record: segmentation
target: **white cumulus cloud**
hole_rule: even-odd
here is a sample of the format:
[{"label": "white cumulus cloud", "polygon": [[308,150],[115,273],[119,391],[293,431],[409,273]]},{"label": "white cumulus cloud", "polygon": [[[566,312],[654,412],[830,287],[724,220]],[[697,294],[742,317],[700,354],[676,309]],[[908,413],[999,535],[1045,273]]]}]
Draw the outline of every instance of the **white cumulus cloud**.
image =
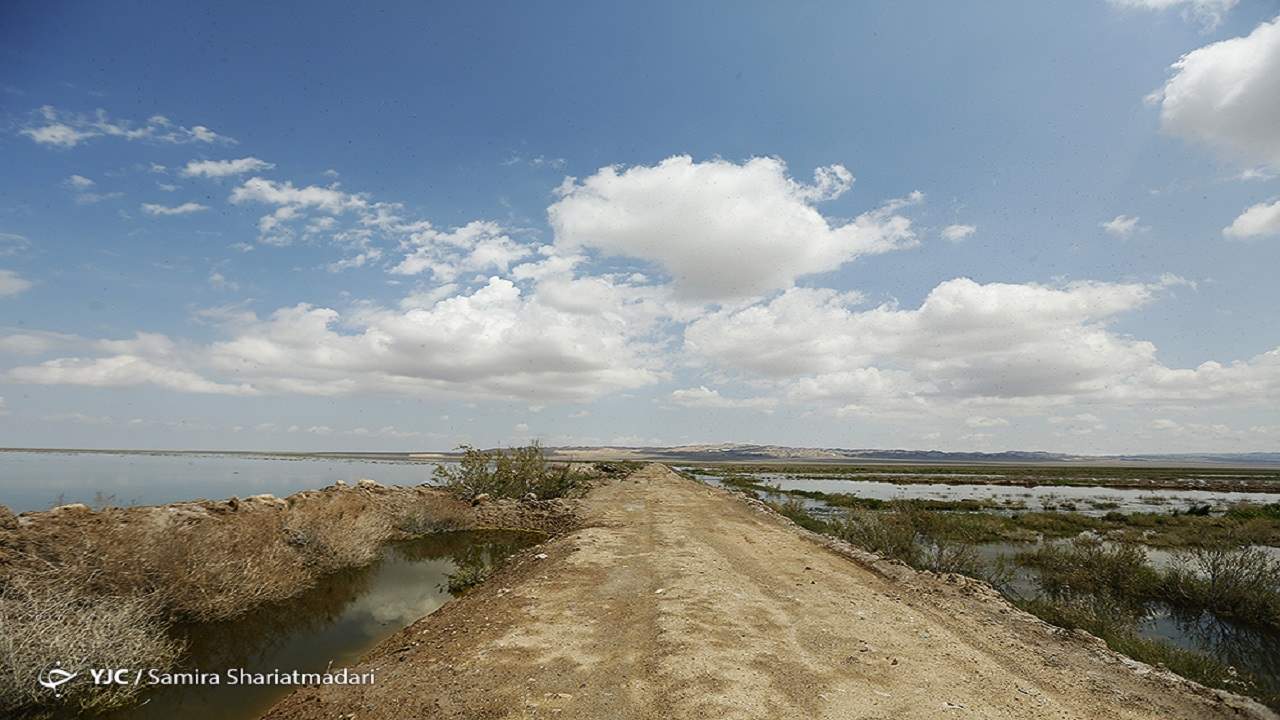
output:
[{"label": "white cumulus cloud", "polygon": [[361,197],[349,194],[334,187],[309,186],[296,187],[289,181],[279,182],[257,177],[253,177],[234,189],[231,194],[230,201],[237,204],[252,202],[298,208],[313,208],[336,214],[348,210],[366,207],[368,203]]},{"label": "white cumulus cloud", "polygon": [[671,393],[670,399],[673,404],[690,408],[706,408],[759,409],[767,411],[771,410],[777,403],[776,399],[767,397],[737,398],[722,396],[718,390],[700,386],[696,388],[678,389]]},{"label": "white cumulus cloud", "polygon": [[1225,385],[1228,377],[1273,395],[1280,385],[1270,354],[1228,367],[1209,363],[1192,370],[1172,370],[1157,363],[1155,345],[1111,331],[1107,326],[1115,317],[1151,302],[1164,288],[1184,282],[1172,277],[1155,283],[1076,282],[1058,286],[992,283],[983,285],[962,277],[934,287],[918,309],[903,309],[891,303],[864,310],[856,309],[857,300],[831,290],[794,288],[762,304],[709,314],[690,323],[684,332],[686,349],[720,370],[765,380],[797,400],[863,404],[873,400],[926,403],[935,400],[955,401],[1103,397],[1118,399],[1185,397],[1246,397]]},{"label": "white cumulus cloud", "polygon": [[1139,218],[1136,216],[1130,216],[1121,214],[1110,220],[1100,223],[1100,225],[1106,232],[1114,237],[1125,239],[1129,238],[1136,232],[1145,228],[1139,225]]},{"label": "white cumulus cloud", "polygon": [[1199,21],[1208,29],[1216,28],[1228,12],[1237,4],[1239,0],[1109,0],[1113,5],[1128,9],[1141,9],[1159,11],[1174,9],[1180,9],[1185,17]]},{"label": "white cumulus cloud", "polygon": [[28,290],[33,284],[32,282],[23,278],[14,271],[5,269],[0,269],[0,297],[10,296],[18,294]]},{"label": "white cumulus cloud", "polygon": [[943,238],[951,242],[960,242],[974,234],[977,228],[973,225],[959,224],[953,224],[945,227],[942,232]]},{"label": "white cumulus cloud", "polygon": [[446,232],[428,226],[414,232],[401,243],[410,252],[390,271],[394,274],[413,275],[430,272],[437,281],[450,282],[462,271],[477,271],[498,270],[505,273],[518,261],[531,255],[533,250],[512,240],[502,226],[492,221],[475,221]]},{"label": "white cumulus cloud", "polygon": [[588,399],[607,392],[654,383],[662,375],[643,348],[634,344],[628,335],[629,324],[621,317],[577,314],[556,309],[534,295],[527,295],[509,281],[495,277],[473,293],[453,296],[423,308],[365,310],[346,317],[334,310],[303,305],[279,310],[268,319],[242,327],[232,339],[214,344],[206,351],[213,367],[249,379],[255,387],[268,391],[328,395],[365,391],[412,393],[452,392],[468,395],[533,399]]},{"label": "white cumulus cloud", "polygon": [[255,157],[245,157],[243,158],[217,161],[211,160],[191,161],[181,170],[180,174],[186,177],[199,177],[218,178],[266,170],[274,168],[274,164],[259,159]]},{"label": "white cumulus cloud", "polygon": [[1269,203],[1259,203],[1248,208],[1227,227],[1223,229],[1224,236],[1233,239],[1244,240],[1260,237],[1280,235],[1280,201]]},{"label": "white cumulus cloud", "polygon": [[140,206],[144,213],[154,216],[172,216],[189,214],[209,210],[208,206],[193,202],[188,202],[175,206],[167,206],[150,203],[145,203]]},{"label": "white cumulus cloud", "polygon": [[[557,247],[567,253],[589,248],[604,254],[653,261],[669,274],[678,292],[687,297],[713,300],[754,296],[791,286],[798,277],[835,269],[861,255],[884,252],[915,243],[910,220],[896,213],[905,203],[895,202],[842,224],[829,221],[813,205],[840,196],[854,181],[847,169],[837,165],[819,169],[811,186],[790,179],[781,159],[756,157],[740,164],[722,160],[695,162],[688,156],[673,156],[653,166],[607,167],[580,182],[569,180],[560,188],[561,198],[548,209]],[[923,197],[913,193],[910,202]]]},{"label": "white cumulus cloud", "polygon": [[76,336],[68,334],[37,330],[33,331],[29,330],[0,335],[0,352],[21,355],[39,355],[56,348],[76,344],[80,339]]},{"label": "white cumulus cloud", "polygon": [[20,254],[28,250],[31,246],[30,240],[25,236],[14,233],[8,233],[0,232],[0,257]]},{"label": "white cumulus cloud", "polygon": [[13,368],[8,374],[8,380],[24,383],[54,385],[78,385],[98,387],[134,386],[148,384],[179,391],[207,394],[247,395],[256,394],[248,385],[227,384],[211,381],[185,368],[162,364],[150,359],[131,354],[121,354],[103,358],[61,358],[47,361],[38,365]]},{"label": "white cumulus cloud", "polygon": [[211,272],[208,278],[208,282],[211,287],[218,290],[222,290],[235,291],[239,289],[239,285],[235,282],[228,279],[220,272],[215,270]]},{"label": "white cumulus cloud", "polygon": [[70,148],[97,137],[115,137],[131,141],[146,141],[170,144],[205,143],[235,144],[234,139],[221,135],[202,125],[187,127],[175,124],[163,115],[154,115],[141,124],[111,119],[105,110],[97,110],[92,116],[61,111],[51,106],[42,106],[37,113],[37,119],[18,132],[41,144],[64,148]]},{"label": "white cumulus cloud", "polygon": [[[345,251],[316,265],[334,271],[385,264],[386,282],[404,290],[388,303],[341,293],[344,305],[287,304],[261,316],[242,304],[195,313],[212,340],[194,342],[148,333],[122,340],[63,339],[25,329],[0,339],[0,348],[27,357],[0,378],[12,382],[93,386],[158,386],[176,391],[234,395],[364,395],[519,400],[534,412],[555,401],[580,402],[667,382],[676,370],[695,379],[653,391],[661,406],[771,411],[787,406],[842,416],[943,420],[974,438],[1026,431],[1030,414],[1050,419],[1033,424],[1060,437],[1100,431],[1104,417],[1117,410],[1185,405],[1280,402],[1280,348],[1240,360],[1177,368],[1160,363],[1155,344],[1118,330],[1120,318],[1190,283],[1172,276],[1149,282],[982,283],[962,277],[940,282],[919,301],[870,301],[860,292],[797,286],[797,281],[868,254],[912,245],[916,236],[902,209],[922,198],[914,194],[848,220],[831,219],[816,208],[847,193],[854,179],[841,165],[819,168],[811,182],[796,182],[779,159],[697,162],[680,155],[650,166],[604,168],[585,180],[566,180],[549,211],[554,239],[535,242],[533,230],[483,219],[444,228],[411,216],[405,206],[341,188],[249,177],[230,190],[232,203],[262,206],[260,243],[324,238]],[[227,265],[215,264],[206,279],[210,288],[235,290]],[[1142,230],[1137,217],[1122,215],[1102,225],[1124,236]],[[144,205],[150,215],[172,215],[205,207]],[[949,225],[941,233],[951,240],[973,235],[973,226]],[[1238,230],[1244,237],[1273,221],[1251,216]]]},{"label": "white cumulus cloud", "polygon": [[327,187],[311,185],[299,187],[288,181],[274,181],[254,176],[233,189],[229,199],[234,204],[254,203],[275,206],[275,210],[259,219],[260,242],[269,245],[284,246],[292,243],[295,235],[293,224],[313,213],[322,213],[333,216],[356,212],[371,218],[378,208],[373,206],[364,195],[344,192],[336,184]]},{"label": "white cumulus cloud", "polygon": [[1216,42],[1187,53],[1173,65],[1174,75],[1151,97],[1160,107],[1162,129],[1169,133],[1215,147],[1231,158],[1247,165],[1263,164],[1280,168],[1280,17],[1260,25],[1249,35]]}]

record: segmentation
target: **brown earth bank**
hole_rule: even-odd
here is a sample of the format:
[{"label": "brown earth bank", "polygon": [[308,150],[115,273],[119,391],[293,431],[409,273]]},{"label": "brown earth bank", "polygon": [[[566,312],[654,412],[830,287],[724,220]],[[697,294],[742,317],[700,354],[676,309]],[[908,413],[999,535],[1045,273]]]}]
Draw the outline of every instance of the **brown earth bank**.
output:
[{"label": "brown earth bank", "polygon": [[302,593],[333,572],[373,562],[386,542],[451,531],[493,529],[561,533],[576,524],[574,500],[465,500],[443,488],[386,486],[364,479],[352,487],[341,484],[279,498],[268,495],[218,501],[201,500],[160,506],[92,509],[79,503],[15,516],[0,505],[0,716],[57,711],[83,714],[132,704],[139,689],[132,685],[99,688],[79,683],[57,695],[42,691],[39,674],[56,663],[70,671],[83,672],[90,668],[155,668],[164,672],[181,665],[183,646],[169,631],[177,624],[229,620],[265,604],[284,600]]},{"label": "brown earth bank", "polygon": [[381,643],[356,669],[375,673],[376,683],[365,687],[315,686],[294,691],[266,715],[273,720],[333,718],[835,718],[868,720],[895,718],[1183,718],[1190,720],[1277,717],[1252,700],[1209,689],[1118,655],[1089,634],[1063,632],[1011,606],[987,585],[966,578],[920,573],[804,531],[757,503],[683,478],[662,465],[650,465],[626,478],[594,489],[581,505],[583,526],[524,554],[483,585]]},{"label": "brown earth bank", "polygon": [[343,535],[343,544],[360,542],[362,551],[375,555],[382,542],[438,531],[496,529],[557,533],[575,525],[574,502],[565,500],[487,500],[469,503],[443,488],[428,486],[390,486],[363,479],[353,486],[340,483],[321,489],[300,491],[281,499],[269,494],[222,500],[195,500],[156,506],[107,507],[96,510],[79,503],[15,515],[0,504],[0,580],[30,564],[65,566],[69,555],[80,556],[89,548],[110,555],[112,546],[127,538],[129,546],[118,549],[137,558],[138,552],[154,543],[166,545],[208,534],[233,541],[223,551],[245,551],[245,541],[254,537],[253,527],[266,526],[283,531],[272,536],[272,542],[299,547],[318,541],[337,541],[328,534]]}]

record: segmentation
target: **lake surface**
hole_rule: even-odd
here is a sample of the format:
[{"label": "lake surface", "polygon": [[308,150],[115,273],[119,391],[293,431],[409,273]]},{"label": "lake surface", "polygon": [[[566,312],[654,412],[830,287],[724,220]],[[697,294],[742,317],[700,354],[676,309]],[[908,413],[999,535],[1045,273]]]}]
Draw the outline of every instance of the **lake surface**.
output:
[{"label": "lake surface", "polygon": [[[1264,493],[1204,490],[1152,490],[1095,486],[1042,485],[1029,487],[980,484],[913,483],[907,484],[867,480],[802,478],[777,473],[742,473],[760,484],[780,486],[783,490],[801,490],[848,494],[862,498],[882,500],[913,499],[955,501],[972,500],[1003,504],[1011,509],[1034,510],[1062,510],[1097,516],[1110,512],[1167,512],[1207,504],[1219,509],[1238,502],[1269,503],[1280,502],[1280,493]],[[721,485],[719,477],[694,472],[694,476],[701,481],[716,485]],[[813,508],[826,508],[824,503],[814,502]]]},{"label": "lake surface", "polygon": [[[493,567],[516,551],[540,541],[543,536],[528,533],[475,531],[447,533],[387,546],[379,560],[369,566],[340,572],[325,578],[318,586],[294,599],[264,607],[237,620],[181,627],[176,633],[188,643],[188,655],[181,669],[223,673],[231,667],[252,672],[322,672],[351,666],[379,642],[441,606],[452,597],[447,587],[449,575],[460,567],[474,565]],[[113,714],[102,720],[234,720],[256,718],[294,688],[221,684],[191,687],[168,686],[150,694],[143,705]]]},{"label": "lake surface", "polygon": [[17,512],[46,509],[59,504],[78,502],[94,507],[109,499],[112,505],[154,505],[202,498],[214,500],[268,493],[283,497],[300,490],[322,488],[339,480],[351,483],[366,477],[384,484],[413,485],[430,482],[437,462],[424,461],[310,458],[208,454],[155,454],[79,452],[0,452],[0,503]]}]

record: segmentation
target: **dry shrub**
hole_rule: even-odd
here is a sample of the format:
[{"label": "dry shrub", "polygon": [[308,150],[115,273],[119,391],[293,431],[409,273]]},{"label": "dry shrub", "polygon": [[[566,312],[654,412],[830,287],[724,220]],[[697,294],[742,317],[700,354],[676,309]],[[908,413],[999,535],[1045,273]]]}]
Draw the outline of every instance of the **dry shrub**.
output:
[{"label": "dry shrub", "polygon": [[285,599],[311,586],[316,575],[306,567],[298,550],[288,545],[282,512],[252,511],[207,520],[164,532],[145,548],[138,549],[137,561],[145,566],[152,582],[171,615],[184,620],[208,621],[230,618],[263,603]]},{"label": "dry shrub", "polygon": [[312,586],[318,577],[343,568],[365,565],[377,557],[384,542],[399,534],[421,534],[468,526],[467,508],[442,494],[414,495],[346,489],[303,497],[289,507],[242,507],[234,512],[214,511],[177,518],[149,510],[148,514],[116,509],[46,520],[24,533],[15,556],[19,560],[0,575],[33,577],[52,569],[86,594],[120,596],[141,593],[155,596],[172,619],[203,621],[228,619],[263,603],[286,599]]},{"label": "dry shrub", "polygon": [[922,542],[919,562],[922,568],[936,573],[953,573],[981,579],[987,579],[986,566],[974,545],[935,537]]},{"label": "dry shrub", "polygon": [[[125,668],[168,667],[177,661],[182,648],[168,635],[159,598],[147,595],[110,596],[85,593],[85,587],[51,575],[9,578],[0,592],[0,714],[9,715],[36,707],[60,706],[76,714],[105,710],[129,704],[142,688],[133,685],[94,686],[86,675],[89,668]],[[57,662],[63,670],[83,674],[59,688],[60,698],[37,683],[41,673],[53,668]]]},{"label": "dry shrub", "polygon": [[[469,506],[445,492],[352,488],[300,494],[285,504],[197,504],[179,508],[85,509],[46,514],[23,528],[12,522],[0,528],[0,717],[31,709],[59,710],[52,693],[37,685],[37,676],[59,662],[69,671],[94,667],[172,668],[181,652],[168,633],[170,622],[229,620],[266,603],[287,599],[313,586],[321,576],[346,568],[363,566],[377,558],[384,543],[397,536],[468,527],[475,521]],[[94,686],[79,678],[62,687],[64,707],[76,715],[126,705],[132,700],[137,688]]]},{"label": "dry shrub", "polygon": [[23,543],[16,543],[18,563],[7,574],[22,575],[32,578],[48,576],[50,571],[56,570],[59,577],[85,593],[111,595],[129,594],[152,585],[145,565],[139,562],[139,556],[146,553],[155,542],[152,528],[130,518],[122,511],[110,510],[100,513],[78,513],[65,518],[45,520],[42,524],[23,533]]},{"label": "dry shrub", "polygon": [[417,536],[463,529],[470,526],[475,518],[466,506],[447,501],[439,496],[424,496],[416,499],[398,508],[395,513],[394,524],[396,530],[406,535]]},{"label": "dry shrub", "polygon": [[370,495],[360,492],[343,492],[318,502],[312,501],[300,503],[289,509],[285,524],[289,542],[299,550],[308,566],[318,573],[325,573],[342,568],[366,564],[377,557],[383,543],[391,537],[394,531],[392,514],[372,500]]},{"label": "dry shrub", "polygon": [[115,597],[142,594],[155,597],[171,619],[203,621],[230,618],[261,603],[286,598],[312,585],[314,574],[305,567],[299,551],[287,545],[282,512],[263,509],[200,517],[179,523],[153,514],[142,519],[114,509],[77,520],[72,532],[37,532],[27,549],[25,572],[15,569],[15,573],[35,578],[50,568],[82,594]]}]

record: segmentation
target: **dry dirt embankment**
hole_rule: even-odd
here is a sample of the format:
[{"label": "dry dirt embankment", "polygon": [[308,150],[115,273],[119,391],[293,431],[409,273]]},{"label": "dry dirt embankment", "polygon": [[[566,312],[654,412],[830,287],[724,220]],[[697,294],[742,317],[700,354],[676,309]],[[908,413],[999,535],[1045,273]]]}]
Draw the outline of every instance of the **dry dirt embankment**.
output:
[{"label": "dry dirt embankment", "polygon": [[1167,673],[1120,658],[1095,639],[1063,633],[1013,608],[980,582],[920,574],[813,537],[775,515],[737,497],[681,478],[663,466],[653,464],[627,478],[595,489],[583,503],[586,525],[523,557],[483,586],[387,640],[360,665],[378,678],[372,687],[323,687],[298,690],[267,715],[278,720],[310,718],[862,718],[1131,718],[1207,720],[1219,718],[1275,717],[1252,701],[1211,691]]},{"label": "dry dirt embankment", "polygon": [[15,516],[0,505],[0,717],[55,710],[65,715],[129,705],[140,690],[136,684],[97,686],[83,682],[66,686],[56,695],[40,686],[41,673],[56,663],[83,676],[91,668],[154,668],[164,672],[181,664],[181,648],[168,630],[177,623],[230,620],[261,605],[294,597],[333,572],[373,562],[386,542],[453,530],[484,529],[531,530],[553,534],[576,524],[573,501],[501,500],[469,504],[443,488],[386,486],[364,479],[355,486],[337,485],[278,498],[268,495],[222,501],[203,500],[148,507],[90,509],[80,504]]}]

